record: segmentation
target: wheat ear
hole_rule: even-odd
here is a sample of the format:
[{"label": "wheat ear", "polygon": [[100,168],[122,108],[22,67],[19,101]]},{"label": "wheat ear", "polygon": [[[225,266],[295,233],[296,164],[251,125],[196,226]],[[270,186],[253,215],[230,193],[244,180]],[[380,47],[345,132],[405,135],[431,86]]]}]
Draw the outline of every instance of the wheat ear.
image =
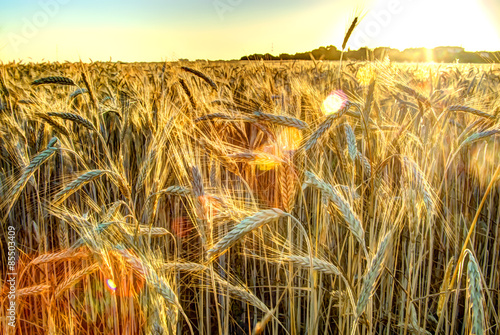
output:
[{"label": "wheat ear", "polygon": [[356,308],[356,313],[357,319],[363,313],[373,292],[375,283],[381,272],[383,263],[385,259],[387,247],[389,243],[391,235],[390,233],[387,233],[382,239],[378,246],[377,252],[371,262],[367,272],[365,276],[364,276],[362,288],[358,300]]},{"label": "wheat ear", "polygon": [[361,245],[366,255],[368,254],[366,249],[365,240],[364,235],[365,237],[364,231],[361,225],[359,220],[355,214],[349,203],[334,190],[333,187],[320,179],[315,175],[307,170],[305,173],[306,179],[304,183],[304,187],[311,186],[317,189],[322,191],[324,196],[331,201],[342,215],[348,224],[349,229]]},{"label": "wheat ear", "polygon": [[77,272],[69,277],[57,286],[54,293],[54,299],[56,299],[63,293],[78,282],[85,276],[91,274],[99,269],[99,265],[95,262],[94,264]]},{"label": "wheat ear", "polygon": [[494,120],[495,116],[482,111],[470,107],[458,105],[453,105],[449,107],[448,108],[449,111],[459,111],[468,113],[485,118],[492,120]]},{"label": "wheat ear", "polygon": [[470,251],[469,253],[469,258],[467,270],[468,283],[469,297],[472,304],[472,334],[479,335],[484,334],[484,324],[485,318],[484,314],[483,299],[482,291],[481,276],[479,268],[476,260]]},{"label": "wheat ear", "polygon": [[91,170],[86,172],[68,184],[59,192],[55,195],[54,200],[55,204],[59,203],[75,192],[83,186],[88,183],[102,175],[109,172],[105,170]]},{"label": "wheat ear", "polygon": [[253,230],[258,228],[270,222],[288,214],[277,208],[272,208],[274,209],[263,210],[251,216],[245,218],[238,224],[226,235],[213,247],[207,251],[207,256],[210,258],[214,256],[222,253],[226,250],[233,245],[245,235]]},{"label": "wheat ear", "polygon": [[96,132],[97,130],[93,124],[88,120],[79,115],[71,113],[63,113],[49,112],[48,115],[51,116],[58,117],[62,119],[69,120],[81,125],[90,130]]},{"label": "wheat ear", "polygon": [[355,17],[348,30],[344,38],[342,45],[342,50],[345,50],[346,45],[352,33],[358,22],[358,17]]},{"label": "wheat ear", "polygon": [[270,122],[279,125],[296,128],[300,130],[304,129],[308,127],[307,123],[298,119],[291,117],[286,116],[278,115],[264,113],[257,111],[252,114],[257,120],[262,121]]},{"label": "wheat ear", "polygon": [[24,169],[23,173],[18,181],[12,189],[9,203],[4,220],[6,219],[12,207],[16,201],[29,179],[33,176],[34,172],[56,152],[58,148],[53,147],[49,147],[33,158],[29,165]]},{"label": "wheat ear", "polygon": [[357,151],[356,138],[352,128],[351,127],[349,123],[345,123],[344,128],[345,126],[346,141],[350,160],[353,161],[355,160],[357,155]]},{"label": "wheat ear", "polygon": [[207,76],[203,73],[197,70],[184,66],[182,66],[181,69],[185,71],[189,72],[199,77],[205,81],[205,82],[211,86],[214,91],[218,91],[217,86],[214,81]]},{"label": "wheat ear", "polygon": [[449,261],[446,267],[445,273],[442,284],[440,290],[440,292],[442,292],[439,296],[437,307],[437,315],[440,316],[446,301],[447,291],[450,284],[450,282],[452,270],[454,266],[454,257],[452,257]]},{"label": "wheat ear", "polygon": [[344,107],[337,112],[333,114],[327,116],[324,121],[320,124],[315,132],[311,134],[304,146],[305,150],[310,150],[321,138],[334,122],[341,117],[348,111],[352,104],[347,101]]},{"label": "wheat ear", "polygon": [[75,84],[72,79],[66,77],[58,76],[49,76],[51,77],[46,77],[37,79],[32,82],[31,85],[34,86],[42,85],[47,84],[53,84],[64,85],[75,86]]},{"label": "wheat ear", "polygon": [[20,289],[16,292],[16,296],[18,297],[29,296],[43,293],[52,287],[49,285],[35,285],[37,286],[33,286]]},{"label": "wheat ear", "polygon": [[179,83],[180,83],[183,90],[188,97],[193,109],[197,109],[197,106],[193,96],[189,88],[184,80],[185,79],[179,78]]}]

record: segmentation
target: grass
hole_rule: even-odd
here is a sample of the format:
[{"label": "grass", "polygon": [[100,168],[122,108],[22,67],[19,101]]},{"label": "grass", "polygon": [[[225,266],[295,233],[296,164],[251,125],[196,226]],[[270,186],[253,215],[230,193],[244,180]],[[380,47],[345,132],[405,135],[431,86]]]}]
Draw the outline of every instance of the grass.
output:
[{"label": "grass", "polygon": [[[2,244],[0,327],[10,334],[346,334],[494,334],[500,332],[500,207],[500,154],[500,69],[492,66],[421,64],[394,64],[388,61],[356,62],[241,62],[151,63],[147,64],[77,63],[3,64],[0,68],[0,205]],[[18,257],[17,268],[16,328],[8,327],[7,239],[9,226],[14,226]]]}]

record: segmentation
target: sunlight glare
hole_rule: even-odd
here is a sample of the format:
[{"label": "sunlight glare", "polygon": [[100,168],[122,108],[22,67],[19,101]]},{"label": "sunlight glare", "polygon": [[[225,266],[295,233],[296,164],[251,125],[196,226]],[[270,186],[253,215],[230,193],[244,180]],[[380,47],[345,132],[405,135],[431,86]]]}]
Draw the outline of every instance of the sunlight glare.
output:
[{"label": "sunlight glare", "polygon": [[324,101],[322,105],[322,110],[325,115],[327,115],[335,113],[344,107],[346,103],[348,100],[347,95],[341,90],[337,90],[332,92],[331,92]]}]

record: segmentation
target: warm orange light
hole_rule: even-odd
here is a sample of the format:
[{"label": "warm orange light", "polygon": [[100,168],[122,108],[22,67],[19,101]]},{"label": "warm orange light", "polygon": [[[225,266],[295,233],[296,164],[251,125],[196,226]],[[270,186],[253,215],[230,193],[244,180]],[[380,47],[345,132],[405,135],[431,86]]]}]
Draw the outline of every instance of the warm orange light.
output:
[{"label": "warm orange light", "polygon": [[180,238],[184,238],[188,236],[191,232],[193,228],[194,228],[190,218],[188,217],[177,217],[172,220],[171,225],[172,232],[178,237]]},{"label": "warm orange light", "polygon": [[327,115],[335,113],[344,107],[348,99],[345,93],[341,90],[338,90],[331,92],[324,101],[322,105],[322,109],[323,113]]},{"label": "warm orange light", "polygon": [[291,151],[296,150],[299,146],[302,139],[302,136],[299,130],[295,128],[290,127],[286,127],[288,128],[283,129],[278,136],[277,141],[278,145],[282,150],[287,151]]}]

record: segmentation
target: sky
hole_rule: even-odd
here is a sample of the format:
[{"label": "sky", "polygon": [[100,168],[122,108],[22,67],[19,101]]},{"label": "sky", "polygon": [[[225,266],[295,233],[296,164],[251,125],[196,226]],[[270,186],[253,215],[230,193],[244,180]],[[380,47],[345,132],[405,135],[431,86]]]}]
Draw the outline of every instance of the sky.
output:
[{"label": "sky", "polygon": [[119,1],[75,0],[0,0],[0,61],[85,61],[159,61],[185,59],[237,59],[253,53],[272,54],[304,52],[323,46],[333,45],[340,49],[345,32],[355,16],[361,18],[346,48],[357,49],[364,46],[372,48],[382,46],[403,49],[414,47],[460,46],[469,51],[500,51],[500,0],[176,0],[123,0]]}]

